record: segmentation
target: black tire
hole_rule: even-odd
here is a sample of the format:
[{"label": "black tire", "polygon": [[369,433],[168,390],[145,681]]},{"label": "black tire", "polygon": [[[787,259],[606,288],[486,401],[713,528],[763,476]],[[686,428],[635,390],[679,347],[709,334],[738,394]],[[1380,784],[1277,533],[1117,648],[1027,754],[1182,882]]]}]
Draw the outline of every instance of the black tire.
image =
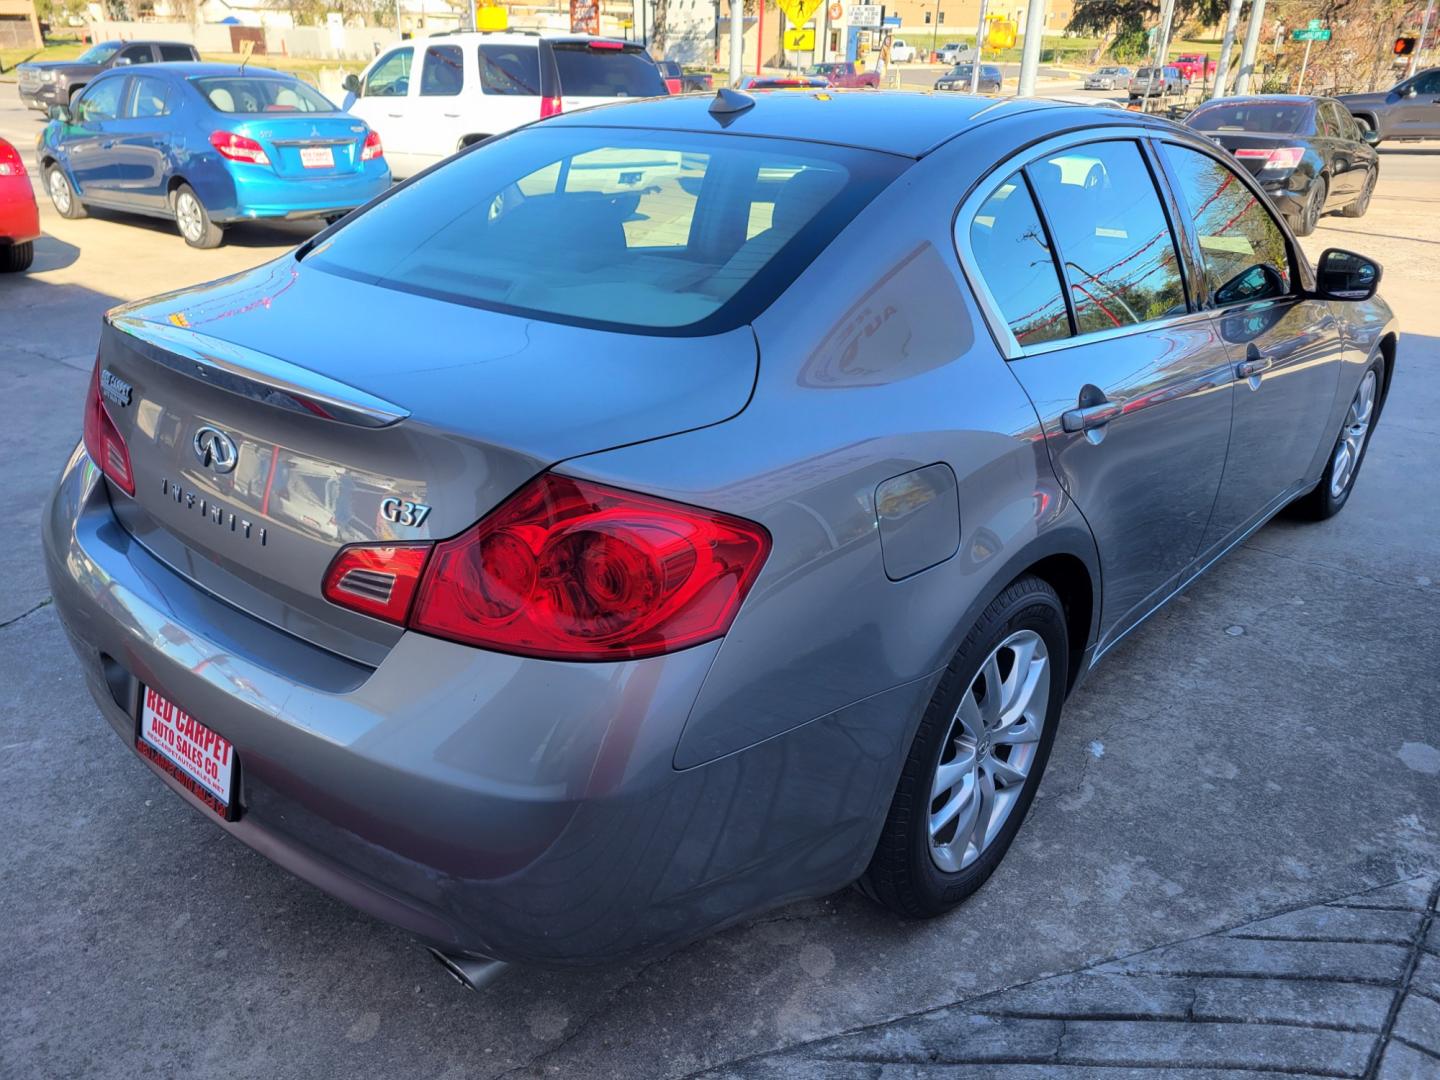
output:
[{"label": "black tire", "polygon": [[22,243],[0,246],[0,272],[22,272],[28,269],[33,261],[34,249],[32,240]]},{"label": "black tire", "polygon": [[73,220],[85,218],[88,212],[73,184],[58,164],[52,164],[45,169],[46,189],[57,212],[64,218]]},{"label": "black tire", "polygon": [[1341,213],[1345,218],[1361,218],[1367,212],[1369,203],[1378,180],[1378,169],[1372,169],[1360,194],[1352,203],[1342,208]]},{"label": "black tire", "polygon": [[1324,212],[1325,203],[1328,197],[1328,182],[1324,176],[1319,176],[1312,185],[1310,193],[1295,220],[1295,234],[1299,237],[1309,236],[1314,232],[1320,217]]},{"label": "black tire", "polygon": [[[1053,589],[1040,578],[1026,575],[1009,585],[987,608],[956,651],[921,719],[871,863],[858,884],[863,893],[899,914],[917,919],[946,913],[976,891],[995,870],[1021,826],[1044,771],[1053,742],[1067,682],[1068,636],[1063,606]],[[1043,642],[1048,655],[1048,697],[1041,734],[1021,790],[995,836],[970,863],[953,872],[942,869],[932,857],[930,832],[931,788],[950,738],[953,720],[988,658],[1009,636],[1021,630],[1033,631]]]},{"label": "black tire", "polygon": [[1382,409],[1384,382],[1384,359],[1376,356],[1357,385],[1356,394],[1371,374],[1375,376],[1373,405],[1355,463],[1338,492],[1333,489],[1340,446],[1351,424],[1351,411],[1349,406],[1333,444],[1325,470],[1316,486],[1292,502],[1287,509],[1287,516],[1306,521],[1322,521],[1334,516],[1345,506],[1352,493]]},{"label": "black tire", "polygon": [[214,249],[222,243],[224,234],[223,228],[213,222],[199,197],[189,185],[181,183],[173,193],[171,200],[178,230],[187,244],[198,249]]}]

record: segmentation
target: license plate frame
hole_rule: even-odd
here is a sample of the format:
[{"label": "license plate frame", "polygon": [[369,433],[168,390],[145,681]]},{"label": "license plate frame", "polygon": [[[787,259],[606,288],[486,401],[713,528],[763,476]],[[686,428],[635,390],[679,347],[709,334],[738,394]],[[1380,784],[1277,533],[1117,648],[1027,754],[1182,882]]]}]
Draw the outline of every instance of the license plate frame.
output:
[{"label": "license plate frame", "polygon": [[[232,822],[240,817],[236,796],[239,789],[240,765],[232,743],[153,688],[142,684],[139,688],[134,745],[137,753],[178,783],[196,802],[225,821]],[[207,777],[205,767],[207,761],[215,765],[215,774]]]},{"label": "license plate frame", "polygon": [[324,168],[335,168],[334,152],[332,146],[324,146],[309,146],[301,147],[299,152],[302,166],[307,169]]}]

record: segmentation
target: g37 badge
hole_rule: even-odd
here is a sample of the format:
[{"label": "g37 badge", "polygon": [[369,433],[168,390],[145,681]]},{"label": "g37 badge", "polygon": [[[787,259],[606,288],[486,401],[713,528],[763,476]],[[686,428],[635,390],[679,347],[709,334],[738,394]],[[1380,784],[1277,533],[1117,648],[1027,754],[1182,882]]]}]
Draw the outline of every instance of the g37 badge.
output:
[{"label": "g37 badge", "polygon": [[380,504],[380,510],[382,517],[395,524],[410,527],[420,527],[431,512],[431,506],[387,496]]}]

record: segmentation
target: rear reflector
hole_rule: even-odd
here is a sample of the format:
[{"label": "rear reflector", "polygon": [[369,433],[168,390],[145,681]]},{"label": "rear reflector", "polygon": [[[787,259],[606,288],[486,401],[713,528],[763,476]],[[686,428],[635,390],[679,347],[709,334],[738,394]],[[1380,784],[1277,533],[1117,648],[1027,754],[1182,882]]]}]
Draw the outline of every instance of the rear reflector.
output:
[{"label": "rear reflector", "polygon": [[1285,147],[1272,149],[1258,148],[1240,148],[1232,151],[1237,159],[1264,159],[1263,169],[1295,169],[1303,158],[1304,150],[1300,147]]},{"label": "rear reflector", "polygon": [[83,442],[89,456],[107,477],[127,495],[135,496],[135,484],[127,445],[110,415],[101,394],[100,384],[101,368],[98,359],[93,372],[86,404],[83,428]]},{"label": "rear reflector", "polygon": [[325,575],[322,593],[332,603],[388,621],[403,624],[406,620],[431,544],[421,543],[406,545],[357,545],[346,547],[337,553]]}]

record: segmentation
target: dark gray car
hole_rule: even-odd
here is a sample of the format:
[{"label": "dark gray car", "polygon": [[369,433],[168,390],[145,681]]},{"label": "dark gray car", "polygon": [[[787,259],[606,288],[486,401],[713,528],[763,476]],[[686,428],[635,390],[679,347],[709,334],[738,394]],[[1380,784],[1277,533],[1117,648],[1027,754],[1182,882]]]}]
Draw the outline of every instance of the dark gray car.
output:
[{"label": "dark gray car", "polygon": [[[1347,501],[1391,379],[1398,334],[1371,261],[1334,250],[1313,268],[1250,175],[1207,139],[1175,125],[1113,110],[904,92],[742,95],[728,91],[567,113],[466,150],[278,259],[237,276],[110,311],[102,329],[84,430],[43,516],[53,599],[103,717],[165,784],[232,836],[327,891],[412,932],[473,986],[504,961],[567,966],[656,953],[777,905],[852,884],[903,916],[938,916],[982,885],[1011,844],[1040,782],[1067,694],[1129,631],[1280,510],[1327,518]],[[160,873],[186,874],[184,846]]]},{"label": "dark gray car", "polygon": [[974,65],[969,62],[956,65],[937,79],[933,89],[945,91],[970,92],[973,84],[977,93],[997,93],[1001,90],[1003,78],[1000,67],[992,65],[980,65],[978,80],[975,76]]},{"label": "dark gray car", "polygon": [[117,66],[178,61],[198,61],[200,57],[193,44],[178,42],[144,41],[112,41],[94,45],[75,60],[30,62],[17,65],[18,90],[22,101],[30,108],[47,113],[52,105],[68,105],[76,93],[101,72]]},{"label": "dark gray car", "polygon": [[1375,93],[1340,95],[1339,99],[1365,129],[1375,132],[1382,139],[1421,139],[1440,138],[1440,68],[1430,68],[1402,81],[1389,90]]}]

